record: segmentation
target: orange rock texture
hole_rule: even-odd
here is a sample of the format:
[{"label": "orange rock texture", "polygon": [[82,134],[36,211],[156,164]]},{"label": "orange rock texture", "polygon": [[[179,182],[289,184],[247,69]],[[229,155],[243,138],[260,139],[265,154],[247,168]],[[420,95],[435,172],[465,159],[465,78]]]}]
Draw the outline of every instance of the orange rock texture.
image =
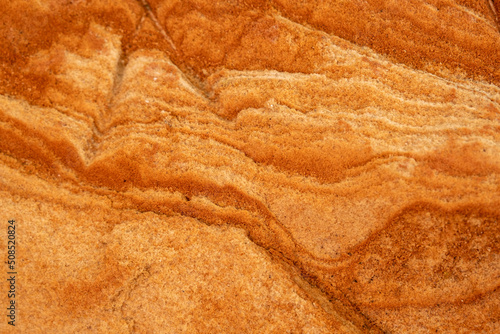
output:
[{"label": "orange rock texture", "polygon": [[[331,1],[245,0],[105,0],[15,0],[2,2],[0,14],[0,202],[1,254],[7,262],[7,220],[16,220],[17,314],[15,331],[25,333],[500,333],[500,2],[492,0]],[[8,306],[8,282],[1,278],[0,307]],[[2,334],[14,330],[3,315],[0,327]]]}]

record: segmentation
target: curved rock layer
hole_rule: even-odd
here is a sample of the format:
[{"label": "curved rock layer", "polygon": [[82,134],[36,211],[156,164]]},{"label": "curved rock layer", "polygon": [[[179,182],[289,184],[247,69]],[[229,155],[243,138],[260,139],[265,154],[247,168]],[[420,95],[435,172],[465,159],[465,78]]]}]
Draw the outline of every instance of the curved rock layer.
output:
[{"label": "curved rock layer", "polygon": [[[18,329],[26,333],[125,333],[129,332],[202,333],[453,333],[500,332],[500,39],[497,1],[407,1],[404,6],[394,1],[176,1],[30,1],[8,1],[0,14],[0,218],[5,230],[9,219],[17,220],[18,264]],[[0,331],[10,329],[4,320]],[[0,298],[8,304],[6,292]]]}]

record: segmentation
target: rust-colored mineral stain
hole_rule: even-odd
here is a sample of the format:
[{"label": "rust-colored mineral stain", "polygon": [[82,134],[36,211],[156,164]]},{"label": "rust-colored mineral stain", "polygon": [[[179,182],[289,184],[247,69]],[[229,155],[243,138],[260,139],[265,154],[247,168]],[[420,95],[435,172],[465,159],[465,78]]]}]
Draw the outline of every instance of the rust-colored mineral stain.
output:
[{"label": "rust-colored mineral stain", "polygon": [[[30,1],[6,2],[0,16],[0,224],[15,216],[19,221],[19,255],[23,294],[19,294],[19,329],[64,332],[187,332],[254,333],[259,332],[350,333],[458,332],[464,330],[498,333],[499,276],[500,158],[500,39],[497,2],[464,0],[397,3],[389,1],[214,1],[113,0],[102,2]],[[2,321],[0,333],[11,329]]]}]

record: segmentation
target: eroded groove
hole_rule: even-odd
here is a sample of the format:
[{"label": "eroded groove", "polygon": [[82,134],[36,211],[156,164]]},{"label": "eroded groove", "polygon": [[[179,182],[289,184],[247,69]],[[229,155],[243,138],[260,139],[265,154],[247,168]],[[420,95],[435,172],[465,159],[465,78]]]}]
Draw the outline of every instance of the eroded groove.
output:
[{"label": "eroded groove", "polygon": [[155,14],[153,12],[151,7],[147,1],[145,0],[138,0],[141,5],[144,9],[149,18],[153,21],[156,28],[161,34],[165,39],[171,48],[174,53],[177,52],[177,47],[176,49],[175,45],[171,39],[161,25],[157,19]]}]

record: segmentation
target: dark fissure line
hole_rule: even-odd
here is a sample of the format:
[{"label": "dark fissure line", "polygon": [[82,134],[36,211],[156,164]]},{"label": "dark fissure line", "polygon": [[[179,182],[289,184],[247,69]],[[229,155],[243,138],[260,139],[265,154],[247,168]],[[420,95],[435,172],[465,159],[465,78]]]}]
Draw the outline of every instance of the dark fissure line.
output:
[{"label": "dark fissure line", "polygon": [[138,0],[138,1],[144,9],[149,18],[152,20],[157,30],[158,30],[168,43],[174,52],[178,51],[177,50],[173,42],[166,32],[160,24],[152,10],[151,6],[149,4],[146,0]]}]

